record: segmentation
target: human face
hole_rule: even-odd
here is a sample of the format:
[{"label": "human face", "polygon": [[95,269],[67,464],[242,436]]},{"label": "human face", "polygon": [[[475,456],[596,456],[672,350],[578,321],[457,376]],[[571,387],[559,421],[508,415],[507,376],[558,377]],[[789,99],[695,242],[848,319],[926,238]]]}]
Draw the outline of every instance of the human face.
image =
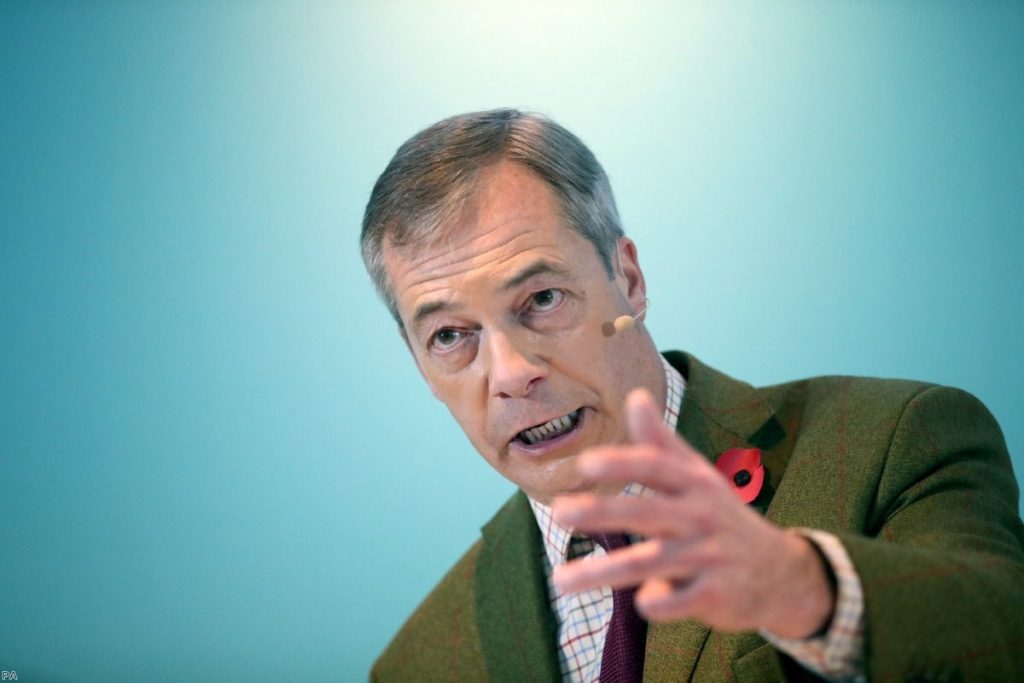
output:
[{"label": "human face", "polygon": [[641,385],[664,398],[664,378],[656,350],[642,324],[609,337],[602,331],[617,316],[640,310],[646,294],[633,243],[624,237],[618,244],[614,278],[610,278],[593,245],[565,225],[554,191],[528,168],[513,162],[500,162],[482,172],[480,187],[454,225],[445,226],[445,238],[432,246],[397,247],[385,243],[384,258],[396,297],[406,339],[421,372],[435,395],[447,406],[477,450],[496,469],[535,499],[548,503],[556,495],[588,489],[575,467],[575,455],[590,445],[625,442],[624,399],[629,390]]}]

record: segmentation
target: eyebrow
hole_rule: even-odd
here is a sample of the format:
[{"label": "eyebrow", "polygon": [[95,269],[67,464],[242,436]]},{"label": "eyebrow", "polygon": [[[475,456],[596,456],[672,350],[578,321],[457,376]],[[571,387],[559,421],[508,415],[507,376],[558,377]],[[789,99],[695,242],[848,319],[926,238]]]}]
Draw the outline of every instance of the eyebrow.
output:
[{"label": "eyebrow", "polygon": [[[504,292],[517,288],[532,278],[539,275],[552,274],[567,277],[571,274],[566,270],[546,260],[541,259],[532,263],[516,274],[504,281],[499,287],[499,291]],[[412,328],[418,328],[424,319],[440,311],[456,310],[463,308],[463,304],[444,300],[439,300],[422,304],[415,311],[412,322]]]},{"label": "eyebrow", "polygon": [[428,302],[418,307],[413,317],[412,326],[417,329],[424,319],[440,311],[451,310],[462,308],[462,304],[458,304],[445,300],[438,300],[440,301]]},{"label": "eyebrow", "polygon": [[500,287],[500,291],[505,292],[516,288],[537,275],[548,274],[552,274],[565,277],[569,277],[570,273],[566,270],[546,260],[538,260],[528,266],[521,271],[504,282]]}]

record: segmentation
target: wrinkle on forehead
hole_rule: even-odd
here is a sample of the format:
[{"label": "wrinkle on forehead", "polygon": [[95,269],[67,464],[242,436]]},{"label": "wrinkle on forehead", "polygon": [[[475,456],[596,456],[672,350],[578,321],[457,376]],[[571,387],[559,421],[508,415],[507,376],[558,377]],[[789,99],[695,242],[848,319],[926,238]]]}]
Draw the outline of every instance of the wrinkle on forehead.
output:
[{"label": "wrinkle on forehead", "polygon": [[[511,267],[510,262],[515,260],[524,253],[536,250],[555,251],[556,241],[552,239],[535,242],[534,229],[519,234],[507,241],[499,242],[480,251],[471,250],[464,254],[468,243],[462,249],[454,248],[438,254],[429,254],[419,260],[405,260],[398,268],[402,277],[411,278],[404,286],[406,290],[411,289],[432,281],[459,279],[484,266],[489,267],[488,275],[492,276]],[[555,261],[563,260],[555,254],[549,254],[548,258]]]}]

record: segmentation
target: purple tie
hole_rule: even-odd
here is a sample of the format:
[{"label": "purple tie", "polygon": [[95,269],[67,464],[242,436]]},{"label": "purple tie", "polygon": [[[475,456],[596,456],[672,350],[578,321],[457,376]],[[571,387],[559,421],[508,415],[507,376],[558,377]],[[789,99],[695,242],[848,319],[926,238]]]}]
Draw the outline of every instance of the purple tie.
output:
[{"label": "purple tie", "polygon": [[[635,587],[613,589],[613,610],[605,641],[602,657],[600,673],[600,683],[639,683],[642,679],[647,624],[636,611],[634,604]],[[629,545],[628,539],[622,534],[593,534],[592,539],[608,552]]]}]

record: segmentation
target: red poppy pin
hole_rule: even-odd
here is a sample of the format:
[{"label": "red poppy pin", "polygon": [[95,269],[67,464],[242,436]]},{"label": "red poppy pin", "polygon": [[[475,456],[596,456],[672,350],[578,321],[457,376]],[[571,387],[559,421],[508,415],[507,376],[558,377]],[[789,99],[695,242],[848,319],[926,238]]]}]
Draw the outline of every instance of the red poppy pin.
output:
[{"label": "red poppy pin", "polygon": [[733,448],[723,452],[716,462],[716,467],[728,480],[737,496],[745,503],[750,503],[757,497],[761,490],[764,480],[764,470],[761,460],[761,450],[754,448]]}]

